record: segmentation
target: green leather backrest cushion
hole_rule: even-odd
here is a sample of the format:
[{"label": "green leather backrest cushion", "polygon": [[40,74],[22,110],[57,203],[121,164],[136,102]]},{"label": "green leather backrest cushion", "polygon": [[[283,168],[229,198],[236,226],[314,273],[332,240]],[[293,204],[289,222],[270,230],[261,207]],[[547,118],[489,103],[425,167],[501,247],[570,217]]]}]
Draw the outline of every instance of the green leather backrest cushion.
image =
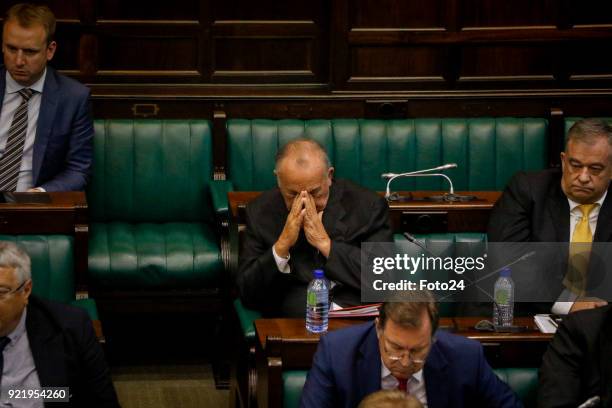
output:
[{"label": "green leather backrest cushion", "polygon": [[[273,173],[275,155],[279,147],[295,138],[304,137],[315,139],[324,146],[335,168],[337,177],[350,179],[370,189],[381,191],[385,189],[385,181],[380,178],[380,174],[386,172],[402,172],[433,167],[454,161],[459,164],[458,168],[445,172],[452,178],[457,190],[502,190],[511,176],[518,170],[536,170],[546,167],[547,155],[547,120],[538,118],[478,118],[474,119],[427,119],[385,120],[348,119],[328,120],[296,120],[234,119],[227,122],[228,139],[228,175],[238,191],[257,191],[269,189],[277,184]],[[396,190],[436,190],[448,188],[446,182],[439,178],[421,177],[394,181],[392,188]]]},{"label": "green leather backrest cushion", "polygon": [[[537,368],[499,368],[494,370],[497,376],[510,385],[510,386],[523,402],[526,407],[536,407],[536,399],[538,380]],[[298,408],[302,390],[306,380],[307,370],[288,370],[283,372],[283,408]]]},{"label": "green leather backrest cushion", "polygon": [[212,176],[212,140],[210,123],[205,120],[95,120],[93,176],[88,188],[88,201],[92,221],[164,222],[195,221],[209,218],[211,213],[208,183]]},{"label": "green leather backrest cushion", "polygon": [[0,235],[0,241],[9,241],[19,245],[30,255],[33,285],[33,293],[44,298],[69,303],[75,299],[75,282],[73,262],[73,237],[63,235]]}]

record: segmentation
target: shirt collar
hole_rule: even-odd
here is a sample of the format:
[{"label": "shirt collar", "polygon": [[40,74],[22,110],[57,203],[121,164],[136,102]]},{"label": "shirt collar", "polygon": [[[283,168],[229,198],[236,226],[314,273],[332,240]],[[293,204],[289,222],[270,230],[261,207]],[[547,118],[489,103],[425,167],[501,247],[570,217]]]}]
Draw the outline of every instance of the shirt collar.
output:
[{"label": "shirt collar", "polygon": [[11,341],[8,345],[7,347],[11,347],[14,346],[25,332],[26,328],[25,324],[27,311],[24,307],[20,320],[18,324],[13,331],[9,334],[7,336]]},{"label": "shirt collar", "polygon": [[[384,362],[381,357],[381,379],[384,379],[390,376],[394,377],[384,363]],[[423,369],[421,369],[415,373],[408,379],[409,381],[411,377],[419,383],[423,382]]]},{"label": "shirt collar", "polygon": [[[567,197],[569,205],[570,211],[570,212],[574,211],[577,207],[581,205],[581,204],[574,201],[568,197]],[[593,203],[594,204],[598,204],[598,207],[601,207],[607,195],[607,190],[605,190],[604,193],[601,198]]]},{"label": "shirt collar", "polygon": [[[26,88],[14,80],[7,70],[5,74],[6,82],[6,90],[7,94],[15,93],[24,88]],[[46,67],[42,75],[35,83],[28,87],[38,93],[42,93],[46,76],[47,70]]]}]

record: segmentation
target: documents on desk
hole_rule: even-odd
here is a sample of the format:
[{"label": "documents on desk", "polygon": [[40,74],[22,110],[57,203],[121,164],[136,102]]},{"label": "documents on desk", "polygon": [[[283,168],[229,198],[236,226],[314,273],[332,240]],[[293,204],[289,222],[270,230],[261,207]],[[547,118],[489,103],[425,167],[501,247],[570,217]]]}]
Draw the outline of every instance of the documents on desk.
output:
[{"label": "documents on desk", "polygon": [[339,318],[362,317],[375,317],[379,315],[379,308],[381,305],[381,303],[377,303],[375,304],[371,304],[330,310],[329,315],[330,318]]},{"label": "documents on desk", "polygon": [[542,333],[552,334],[556,333],[557,328],[558,324],[557,320],[549,314],[539,314],[534,316],[534,320],[537,326]]}]

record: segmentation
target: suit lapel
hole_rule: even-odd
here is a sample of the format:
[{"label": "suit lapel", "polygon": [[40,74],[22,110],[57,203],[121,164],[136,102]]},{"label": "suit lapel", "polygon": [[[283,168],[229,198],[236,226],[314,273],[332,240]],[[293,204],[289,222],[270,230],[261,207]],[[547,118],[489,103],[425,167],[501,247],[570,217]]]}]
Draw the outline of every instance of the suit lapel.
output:
[{"label": "suit lapel", "polygon": [[359,357],[356,364],[357,390],[352,394],[356,397],[353,403],[356,406],[366,396],[381,389],[381,359],[376,332],[374,324],[372,324],[370,331],[359,349]]},{"label": "suit lapel", "polygon": [[343,220],[346,214],[346,210],[342,204],[342,198],[344,190],[344,186],[342,182],[334,181],[331,186],[329,199],[323,214],[322,222],[327,232],[331,239],[339,237],[343,237],[346,235],[347,227]]},{"label": "suit lapel", "polygon": [[449,391],[449,386],[448,382],[449,378],[447,372],[448,363],[438,348],[435,342],[426,361],[424,368],[424,375],[426,391],[426,395],[429,408],[434,408],[447,407],[449,403],[448,399]]},{"label": "suit lapel", "polygon": [[44,315],[44,311],[37,307],[36,302],[31,300],[28,309],[26,320],[26,329],[30,346],[40,383],[42,387],[54,387],[65,386],[68,382],[64,357],[65,353],[62,337],[57,330]]},{"label": "suit lapel", "polygon": [[60,89],[57,83],[55,71],[51,67],[47,67],[47,71],[42,95],[37,127],[33,151],[32,173],[34,185],[36,186],[45,152],[50,138],[54,120],[56,115]]},{"label": "suit lapel", "polygon": [[550,218],[555,221],[551,223],[555,230],[556,242],[569,242],[570,239],[569,234],[569,205],[566,197],[561,188],[559,178],[559,182],[553,184],[550,188],[546,207],[549,212]]},{"label": "suit lapel", "polygon": [[608,188],[608,192],[600,210],[598,217],[597,225],[594,237],[594,241],[601,242],[608,242],[612,241],[612,182]]}]

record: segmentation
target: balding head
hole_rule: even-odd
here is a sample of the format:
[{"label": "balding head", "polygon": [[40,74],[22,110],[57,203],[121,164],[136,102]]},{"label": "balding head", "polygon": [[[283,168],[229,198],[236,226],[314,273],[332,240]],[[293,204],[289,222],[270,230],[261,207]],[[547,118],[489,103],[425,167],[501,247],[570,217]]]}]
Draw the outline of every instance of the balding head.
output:
[{"label": "balding head", "polygon": [[286,205],[289,209],[295,197],[302,191],[306,191],[314,197],[318,212],[323,211],[327,203],[334,168],[330,166],[328,157],[322,146],[315,141],[308,139],[296,139],[283,146],[279,151],[276,157],[275,173],[277,177],[277,182]]}]

